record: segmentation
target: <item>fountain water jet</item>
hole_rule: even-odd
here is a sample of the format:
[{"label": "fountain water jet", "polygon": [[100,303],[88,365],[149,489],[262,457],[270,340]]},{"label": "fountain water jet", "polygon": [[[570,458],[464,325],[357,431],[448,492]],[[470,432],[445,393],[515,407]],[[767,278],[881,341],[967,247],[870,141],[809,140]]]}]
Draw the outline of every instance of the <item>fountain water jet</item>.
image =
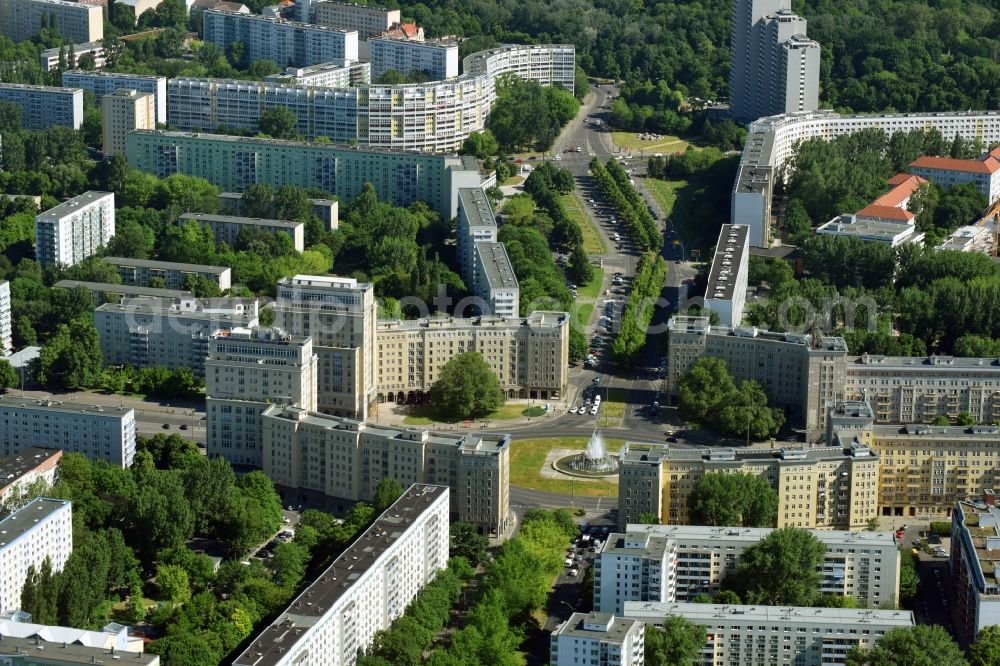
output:
[{"label": "fountain water jet", "polygon": [[587,446],[586,451],[576,456],[568,463],[571,468],[584,472],[603,474],[614,473],[618,468],[618,460],[616,456],[608,454],[602,436],[595,430]]}]

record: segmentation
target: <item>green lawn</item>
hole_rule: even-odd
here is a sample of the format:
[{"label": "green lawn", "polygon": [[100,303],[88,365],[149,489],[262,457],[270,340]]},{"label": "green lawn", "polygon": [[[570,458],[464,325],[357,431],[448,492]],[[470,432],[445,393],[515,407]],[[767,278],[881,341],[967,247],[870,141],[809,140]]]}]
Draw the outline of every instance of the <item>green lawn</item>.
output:
[{"label": "green lawn", "polygon": [[578,291],[578,300],[591,299],[596,299],[601,292],[604,274],[602,268],[595,266],[593,279],[585,285],[579,286]]},{"label": "green lawn", "polygon": [[522,184],[524,182],[525,178],[519,175],[514,175],[507,179],[500,184],[503,186],[513,186]]},{"label": "green lawn", "polygon": [[660,152],[665,153],[684,152],[691,143],[676,136],[664,135],[659,140],[640,140],[635,132],[616,132],[612,132],[612,139],[617,146],[633,150],[642,150],[648,152]]},{"label": "green lawn", "polygon": [[588,323],[594,309],[594,306],[591,302],[586,304],[577,304],[574,310],[574,320],[576,325],[583,331]]},{"label": "green lawn", "polygon": [[[410,413],[404,417],[404,423],[408,425],[431,425],[443,423],[464,423],[464,419],[450,420],[435,418],[429,406],[421,405],[410,409]],[[486,420],[491,420],[495,421],[516,419],[522,417],[526,407],[522,404],[509,404],[501,407],[484,419],[477,419],[476,424]]]},{"label": "green lawn", "polygon": [[606,398],[602,393],[602,401],[599,415],[603,417],[614,418],[620,419],[624,417],[627,400],[627,389],[611,389],[608,393]]},{"label": "green lawn", "polygon": [[643,178],[642,182],[657,201],[667,216],[670,217],[678,197],[678,191],[687,185],[687,181],[681,180],[677,180],[667,181],[656,178]]},{"label": "green lawn", "polygon": [[[585,437],[555,438],[516,440],[512,442],[510,456],[510,484],[552,493],[593,497],[617,497],[617,476],[609,477],[610,481],[595,481],[545,478],[541,476],[540,471],[550,450],[554,448],[585,450],[589,439]],[[621,439],[607,439],[606,444],[609,451],[617,451],[625,442]]]},{"label": "green lawn", "polygon": [[607,254],[607,245],[595,225],[591,217],[586,213],[583,202],[577,192],[561,195],[562,203],[569,217],[577,222],[582,232],[583,238],[583,249],[589,255]]}]

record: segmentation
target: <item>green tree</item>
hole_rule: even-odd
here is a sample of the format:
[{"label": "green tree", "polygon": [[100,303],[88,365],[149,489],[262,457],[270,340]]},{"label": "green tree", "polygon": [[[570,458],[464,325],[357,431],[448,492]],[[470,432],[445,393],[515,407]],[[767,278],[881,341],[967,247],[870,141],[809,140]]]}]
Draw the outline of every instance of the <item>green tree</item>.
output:
[{"label": "green tree", "polygon": [[570,363],[575,363],[581,361],[587,353],[588,349],[588,341],[585,332],[571,322],[569,337],[569,350],[568,355]]},{"label": "green tree", "polygon": [[899,592],[901,604],[905,604],[914,598],[917,594],[920,582],[919,575],[916,569],[916,561],[910,549],[906,548],[900,547],[900,575]]},{"label": "green tree", "polygon": [[584,285],[588,284],[594,279],[595,271],[593,266],[585,251],[578,245],[571,253],[567,269],[567,277],[580,285]]},{"label": "green tree", "polygon": [[0,392],[5,392],[9,389],[18,385],[19,379],[17,373],[11,364],[5,359],[0,359]]},{"label": "green tree", "polygon": [[990,625],[982,629],[977,636],[975,642],[969,646],[969,661],[972,666],[997,666],[1000,662],[1000,626],[996,625]]},{"label": "green tree", "polygon": [[707,637],[705,628],[678,615],[665,618],[662,630],[647,624],[645,631],[645,663],[650,666],[695,666],[702,662],[701,651],[704,649]]},{"label": "green tree", "polygon": [[816,599],[821,578],[818,568],[822,561],[826,548],[813,534],[806,530],[793,527],[784,527],[775,530],[758,543],[745,550],[734,573],[723,580],[725,588],[734,590],[746,603],[774,605],[811,606]]},{"label": "green tree", "polygon": [[967,662],[958,646],[941,625],[927,624],[903,628],[892,629],[877,640],[873,648],[866,650],[855,647],[848,654],[846,662],[847,666],[895,666],[899,664],[906,664],[914,666],[967,666]]},{"label": "green tree", "polygon": [[450,557],[465,557],[473,566],[485,561],[488,550],[489,542],[486,536],[482,535],[477,527],[469,522],[461,521],[450,524]]},{"label": "green tree", "polygon": [[873,517],[868,520],[866,524],[865,531],[874,532],[879,531],[880,527],[879,519],[877,517]]},{"label": "green tree", "polygon": [[660,524],[660,517],[653,513],[640,513],[636,520],[636,523],[641,524],[646,524],[655,525]]},{"label": "green tree", "polygon": [[99,385],[102,375],[103,366],[98,333],[93,324],[88,320],[82,318],[74,320],[67,325],[63,324],[58,327],[54,336],[42,349],[39,358],[34,361],[34,376],[41,383],[63,388],[84,388]]},{"label": "green tree", "polygon": [[190,599],[191,593],[188,575],[184,569],[176,565],[162,565],[157,565],[155,580],[157,590],[160,598],[173,603],[182,603]]},{"label": "green tree", "polygon": [[286,107],[274,106],[261,113],[258,123],[260,132],[273,138],[282,139],[300,139],[298,128],[298,119],[294,112]]},{"label": "green tree", "polygon": [[486,416],[500,407],[504,402],[504,394],[499,384],[497,377],[481,355],[475,352],[464,352],[456,355],[444,365],[430,391],[430,399],[436,410],[443,418],[460,419]]},{"label": "green tree", "polygon": [[769,407],[767,396],[762,387],[754,381],[744,381],[737,390],[727,396],[721,410],[716,413],[715,420],[723,431],[733,434],[746,434],[747,438],[762,439],[776,434],[784,420],[784,413],[779,409]]},{"label": "green tree", "polygon": [[688,501],[690,521],[694,524],[714,526],[771,527],[776,523],[778,499],[776,492],[765,477],[744,473],[729,473],[713,472],[702,476],[689,496]]},{"label": "green tree", "polygon": [[473,132],[467,137],[463,143],[461,154],[465,154],[472,155],[479,159],[485,159],[498,153],[500,146],[490,130],[486,129],[481,132]]},{"label": "green tree", "polygon": [[126,604],[125,610],[126,620],[132,624],[138,624],[144,621],[146,616],[146,609],[144,601],[143,590],[141,584],[137,584],[130,588],[129,598]]},{"label": "green tree", "polygon": [[392,477],[386,477],[381,479],[377,487],[373,501],[373,508],[377,514],[381,514],[392,505],[395,501],[401,497],[404,491],[399,481]]},{"label": "green tree", "polygon": [[681,377],[678,382],[679,407],[685,418],[701,423],[705,423],[712,419],[722,408],[727,397],[735,393],[735,386],[726,366],[721,359],[703,356],[694,363],[688,373]]}]

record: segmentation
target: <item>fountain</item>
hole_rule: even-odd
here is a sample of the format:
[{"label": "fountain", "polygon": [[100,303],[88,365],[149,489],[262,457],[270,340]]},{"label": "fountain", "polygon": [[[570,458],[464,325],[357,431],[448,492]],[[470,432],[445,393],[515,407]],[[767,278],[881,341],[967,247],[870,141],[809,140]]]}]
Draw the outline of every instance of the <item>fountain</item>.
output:
[{"label": "fountain", "polygon": [[617,456],[608,453],[602,436],[595,430],[584,452],[559,459],[555,464],[555,468],[565,473],[586,476],[607,476],[617,473],[619,462]]}]

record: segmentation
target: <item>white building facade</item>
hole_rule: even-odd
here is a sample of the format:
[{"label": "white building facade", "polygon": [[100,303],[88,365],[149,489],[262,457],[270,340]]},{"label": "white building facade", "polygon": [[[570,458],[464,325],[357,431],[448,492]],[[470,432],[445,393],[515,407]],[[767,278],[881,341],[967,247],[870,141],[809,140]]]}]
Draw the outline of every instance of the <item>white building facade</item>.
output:
[{"label": "white building facade", "polygon": [[771,200],[776,181],[788,178],[788,166],[798,143],[814,138],[830,139],[871,127],[882,129],[889,135],[898,132],[937,129],[946,138],[960,136],[966,141],[992,146],[1000,144],[1000,112],[981,112],[843,115],[828,111],[813,111],[761,118],[750,125],[732,192],[730,222],[734,224],[748,224],[751,228],[750,246],[769,247],[771,238]]},{"label": "white building facade", "polygon": [[114,192],[88,191],[36,216],[36,260],[44,266],[55,265],[72,266],[93,255],[108,242],[115,233]]},{"label": "white building facade", "polygon": [[749,242],[749,226],[724,224],[721,229],[709,275],[704,302],[705,308],[719,315],[719,326],[741,326],[743,316],[748,282]]},{"label": "white building facade", "polygon": [[12,311],[10,287],[9,281],[3,280],[0,283],[0,345],[2,345],[2,352],[5,356],[10,355],[13,351],[12,326]]},{"label": "white building facade", "polygon": [[574,613],[553,631],[550,638],[549,666],[642,666],[644,662],[644,639],[645,625],[640,621],[618,617],[608,613]]},{"label": "white building facade", "polygon": [[449,541],[449,491],[447,487],[414,484],[375,521],[373,525],[342,554],[267,627],[249,645],[232,663],[239,666],[354,666],[359,651],[369,647],[377,631],[385,629],[403,614],[416,595],[447,565]]},{"label": "white building facade", "polygon": [[102,103],[102,98],[106,95],[111,94],[120,89],[135,90],[139,92],[153,94],[155,101],[155,117],[154,122],[167,123],[167,78],[161,76],[143,75],[101,71],[87,71],[78,69],[63,71],[62,76],[62,83],[63,87],[79,88],[91,91],[95,96],[99,107]]},{"label": "white building facade", "polygon": [[19,609],[21,605],[21,593],[29,568],[33,567],[36,572],[40,570],[44,561],[49,558],[53,572],[61,571],[72,551],[72,505],[70,501],[42,498],[36,498],[20,509],[0,520],[0,611]]},{"label": "white building facade", "polygon": [[775,664],[793,664],[797,666],[828,666],[846,663],[847,654],[854,648],[869,649],[885,634],[893,629],[914,627],[915,623],[912,612],[901,610],[884,610],[673,603],[625,602],[624,618],[662,628],[666,618],[678,616],[705,628],[708,637],[703,653],[705,666],[769,666]]},{"label": "white building facade", "polygon": [[6,457],[15,455],[30,447],[56,448],[85,455],[91,461],[102,460],[124,467],[130,466],[135,452],[136,427],[134,410],[69,402],[3,395],[0,400],[0,456]]},{"label": "white building facade", "polygon": [[40,32],[44,16],[60,34],[78,44],[103,40],[103,10],[101,6],[61,0],[0,0],[0,32],[16,42],[29,39]]},{"label": "white building facade", "polygon": [[[624,534],[613,534],[609,536],[595,562],[594,606],[604,612],[621,613],[627,601],[689,601],[699,593],[713,593],[719,591],[723,578],[735,572],[743,550],[758,543],[774,530],[767,528],[751,528],[629,524]],[[820,571],[822,577],[819,589],[820,593],[852,597],[862,605],[874,608],[894,608],[899,598],[899,553],[892,533],[825,530],[809,530],[826,548]]]},{"label": "white building facade", "polygon": [[21,121],[23,128],[31,130],[40,130],[55,126],[64,126],[76,130],[80,129],[83,121],[83,91],[78,88],[72,88],[6,83],[0,83],[0,101],[17,105],[21,110]]},{"label": "white building facade", "polygon": [[457,42],[419,41],[402,40],[380,37],[368,40],[370,52],[371,76],[375,81],[387,71],[394,70],[406,76],[419,72],[425,73],[430,81],[441,81],[459,76],[459,51]]},{"label": "white building facade", "polygon": [[248,60],[269,60],[281,66],[308,66],[340,59],[358,60],[358,33],[354,31],[224,10],[210,10],[204,11],[203,18],[204,41],[215,43],[225,52],[232,43],[240,42],[244,45]]},{"label": "white building facade", "polygon": [[101,350],[105,364],[138,368],[159,366],[171,369],[189,368],[196,377],[204,377],[209,338],[219,330],[256,326],[258,322],[257,300],[203,299],[184,298],[178,299],[132,298],[116,303],[105,303],[94,311],[94,324],[99,334]]}]

